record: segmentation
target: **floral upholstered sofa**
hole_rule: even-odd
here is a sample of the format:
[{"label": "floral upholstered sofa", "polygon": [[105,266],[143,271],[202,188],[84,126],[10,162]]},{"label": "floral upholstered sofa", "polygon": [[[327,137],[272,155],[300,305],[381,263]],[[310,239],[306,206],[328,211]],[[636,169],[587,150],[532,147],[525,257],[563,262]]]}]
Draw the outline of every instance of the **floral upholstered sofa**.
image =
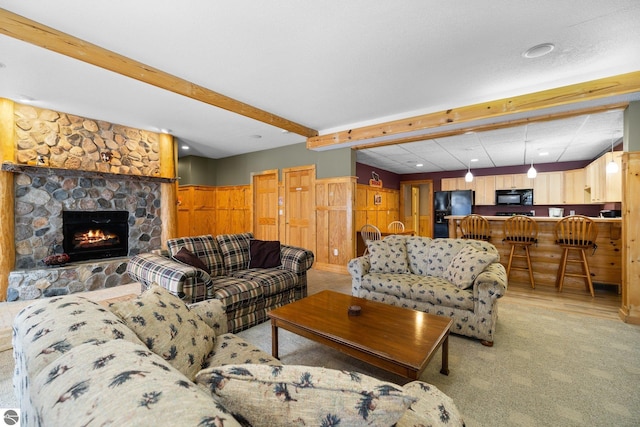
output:
[{"label": "floral upholstered sofa", "polygon": [[412,237],[391,235],[382,240],[368,242],[368,254],[351,260],[347,266],[352,278],[352,295],[437,315],[447,316],[453,319],[452,333],[480,339],[484,345],[492,346],[498,314],[497,301],[505,294],[507,287],[507,278],[504,266],[499,263],[499,253],[493,245],[485,241],[443,238]]},{"label": "floral upholstered sofa", "polygon": [[158,284],[189,303],[215,298],[222,301],[227,317],[229,332],[236,332],[266,321],[268,311],[307,296],[307,272],[314,262],[314,253],[306,249],[284,245],[276,241],[263,241],[255,239],[251,233],[238,234],[206,235],[171,239],[167,241],[168,253],[144,253],[132,257],[127,266],[127,272],[133,280],[140,282],[143,290],[152,284]]},{"label": "floral upholstered sofa", "polygon": [[378,380],[358,373],[303,366],[286,366],[260,349],[231,333],[227,333],[222,302],[215,299],[203,301],[189,306],[162,287],[153,285],[137,298],[104,306],[77,295],[40,299],[25,308],[16,316],[13,326],[13,341],[15,362],[14,387],[20,406],[22,426],[74,426],[97,425],[130,426],[294,426],[298,425],[463,426],[462,418],[452,400],[433,386],[417,380],[403,386]]}]

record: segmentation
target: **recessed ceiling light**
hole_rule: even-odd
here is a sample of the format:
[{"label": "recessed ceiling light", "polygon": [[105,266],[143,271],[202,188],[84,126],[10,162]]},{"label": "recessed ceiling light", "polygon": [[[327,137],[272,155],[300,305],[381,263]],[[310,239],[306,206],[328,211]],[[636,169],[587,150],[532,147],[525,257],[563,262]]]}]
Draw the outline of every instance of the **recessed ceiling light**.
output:
[{"label": "recessed ceiling light", "polygon": [[182,145],[181,148],[181,149],[185,150],[189,150],[190,147],[186,145]]},{"label": "recessed ceiling light", "polygon": [[547,156],[549,153],[545,151],[541,152],[538,154],[541,156]]},{"label": "recessed ceiling light", "polygon": [[544,43],[532,47],[528,49],[524,52],[522,54],[523,57],[530,59],[541,57],[548,54],[555,49],[555,45],[551,43]]},{"label": "recessed ceiling light", "polygon": [[416,163],[416,167],[423,167],[423,164],[422,163],[418,163],[417,165]]},{"label": "recessed ceiling light", "polygon": [[172,130],[170,129],[163,128],[159,130],[161,131],[160,132],[164,134],[171,134]]},{"label": "recessed ceiling light", "polygon": [[470,162],[477,162],[480,160],[476,158],[473,159],[471,159]]},{"label": "recessed ceiling light", "polygon": [[280,131],[284,134],[288,134],[289,132],[288,130],[284,129],[283,129]]}]

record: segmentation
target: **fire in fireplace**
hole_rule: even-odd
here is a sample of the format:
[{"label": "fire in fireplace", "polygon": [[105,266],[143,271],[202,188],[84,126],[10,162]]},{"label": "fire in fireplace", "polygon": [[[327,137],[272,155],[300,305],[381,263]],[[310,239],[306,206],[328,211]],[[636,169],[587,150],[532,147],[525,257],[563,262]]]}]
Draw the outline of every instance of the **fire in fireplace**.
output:
[{"label": "fire in fireplace", "polygon": [[129,213],[125,211],[63,211],[63,249],[69,256],[71,261],[108,258],[128,255],[128,223]]}]

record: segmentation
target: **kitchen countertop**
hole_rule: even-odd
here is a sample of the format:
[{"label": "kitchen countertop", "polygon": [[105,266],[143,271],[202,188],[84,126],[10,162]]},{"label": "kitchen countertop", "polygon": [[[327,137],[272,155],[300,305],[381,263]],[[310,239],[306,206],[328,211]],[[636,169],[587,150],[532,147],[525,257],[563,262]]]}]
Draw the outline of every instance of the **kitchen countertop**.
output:
[{"label": "kitchen countertop", "polygon": [[[606,223],[617,222],[621,222],[622,218],[618,217],[614,218],[589,217],[596,222],[602,222]],[[531,216],[531,218],[537,221],[555,222],[560,220],[564,217],[551,217],[535,216]],[[511,217],[509,216],[483,216],[488,220],[505,220]],[[464,218],[464,215],[450,215],[443,218],[455,220]]]}]

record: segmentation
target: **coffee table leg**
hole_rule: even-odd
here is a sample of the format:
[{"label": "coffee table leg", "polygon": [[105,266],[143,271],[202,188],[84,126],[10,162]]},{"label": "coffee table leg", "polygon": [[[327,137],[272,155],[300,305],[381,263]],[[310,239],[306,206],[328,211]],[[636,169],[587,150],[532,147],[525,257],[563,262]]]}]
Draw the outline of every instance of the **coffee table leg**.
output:
[{"label": "coffee table leg", "polygon": [[441,351],[442,349],[442,365],[440,373],[445,375],[449,375],[448,362],[448,342],[449,336],[448,333],[445,339],[442,344]]},{"label": "coffee table leg", "polygon": [[278,358],[278,328],[276,325],[275,321],[272,320],[272,354],[277,360]]}]

